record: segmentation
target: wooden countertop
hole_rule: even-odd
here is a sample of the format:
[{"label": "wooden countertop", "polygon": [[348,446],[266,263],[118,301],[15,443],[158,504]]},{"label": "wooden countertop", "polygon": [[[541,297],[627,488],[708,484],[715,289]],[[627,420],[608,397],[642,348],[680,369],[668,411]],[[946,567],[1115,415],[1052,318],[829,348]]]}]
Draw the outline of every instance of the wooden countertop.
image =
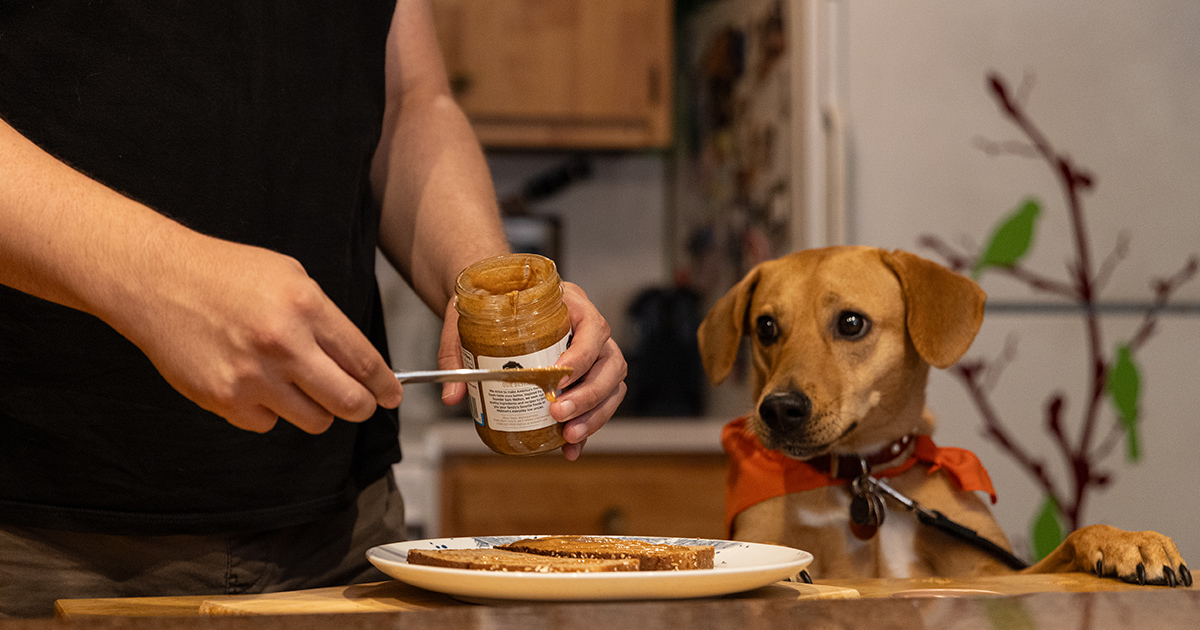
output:
[{"label": "wooden countertop", "polygon": [[[427,611],[451,608],[481,608],[444,595],[419,589],[396,580],[368,584],[257,595],[155,597],[59,600],[56,605],[57,617],[72,619],[113,616],[135,617],[140,616],[167,617],[232,614],[239,615],[260,615]],[[678,600],[674,603],[710,601],[751,601],[785,603],[806,600],[850,599],[856,598],[877,599],[948,597],[978,599],[1038,593],[1163,592],[1186,592],[1192,596],[1200,593],[1196,587],[1169,589],[1162,587],[1139,586],[1080,573],[1020,576],[1016,575],[953,579],[944,578],[825,580],[813,585],[781,582],[756,590],[721,598],[702,600]],[[552,605],[513,602],[517,605],[543,606]],[[1200,597],[1192,597],[1195,603],[1200,611]]]},{"label": "wooden countertop", "polygon": [[[70,599],[56,601],[56,617],[73,619],[102,616],[163,616],[312,614],[386,612],[405,612],[469,606],[474,605],[449,596],[417,588],[397,580],[367,584],[254,595],[226,596],[193,596],[126,598]],[[736,596],[758,597],[766,599],[833,599],[858,597],[858,592],[849,587],[781,582],[772,586]],[[519,606],[523,602],[511,602]]]}]

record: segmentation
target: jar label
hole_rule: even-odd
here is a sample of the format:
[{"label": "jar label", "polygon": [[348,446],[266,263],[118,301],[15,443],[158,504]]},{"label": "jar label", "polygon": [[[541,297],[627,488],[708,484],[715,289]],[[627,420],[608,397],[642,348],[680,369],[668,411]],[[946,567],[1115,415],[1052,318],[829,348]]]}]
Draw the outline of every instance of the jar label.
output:
[{"label": "jar label", "polygon": [[[550,403],[540,386],[516,382],[483,381],[468,383],[471,412],[476,423],[496,431],[515,432],[534,430],[554,425],[556,421],[549,414]],[[503,369],[545,367],[552,367],[569,345],[570,332],[559,341],[550,347],[530,354],[506,357],[495,357],[473,354],[464,348],[462,352],[464,365],[467,369]]]}]

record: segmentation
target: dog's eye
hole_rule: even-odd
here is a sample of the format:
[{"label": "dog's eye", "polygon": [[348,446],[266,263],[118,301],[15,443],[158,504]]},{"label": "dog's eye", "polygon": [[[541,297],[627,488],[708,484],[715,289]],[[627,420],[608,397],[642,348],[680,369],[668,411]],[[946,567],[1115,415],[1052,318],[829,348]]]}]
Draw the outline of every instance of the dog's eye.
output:
[{"label": "dog's eye", "polygon": [[779,335],[779,328],[777,322],[772,316],[766,315],[760,315],[756,321],[756,332],[758,340],[764,345],[770,345],[776,341]]},{"label": "dog's eye", "polygon": [[838,316],[836,323],[837,333],[842,337],[849,339],[856,339],[866,334],[870,328],[870,320],[860,313],[849,311],[842,311]]}]

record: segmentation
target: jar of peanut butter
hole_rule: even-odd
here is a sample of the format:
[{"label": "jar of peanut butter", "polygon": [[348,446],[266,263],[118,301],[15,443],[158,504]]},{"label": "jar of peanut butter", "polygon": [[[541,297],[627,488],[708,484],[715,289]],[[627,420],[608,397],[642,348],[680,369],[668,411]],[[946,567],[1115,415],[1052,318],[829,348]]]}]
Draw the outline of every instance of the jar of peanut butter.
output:
[{"label": "jar of peanut butter", "polygon": [[[483,260],[469,267],[460,274],[456,284],[458,327],[465,367],[484,369],[532,368],[553,366],[570,342],[571,329],[567,309],[562,298],[561,281],[553,261],[534,254],[510,254]],[[494,452],[511,455],[533,455],[557,449],[563,445],[562,426],[549,415],[549,404],[553,397],[536,384],[486,381],[468,384],[471,411],[479,436]]]}]

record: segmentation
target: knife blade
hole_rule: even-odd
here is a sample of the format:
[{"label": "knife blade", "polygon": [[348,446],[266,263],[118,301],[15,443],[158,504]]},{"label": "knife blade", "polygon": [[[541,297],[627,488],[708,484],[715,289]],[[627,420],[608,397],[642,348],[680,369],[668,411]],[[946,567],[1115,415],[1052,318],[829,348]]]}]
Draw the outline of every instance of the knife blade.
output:
[{"label": "knife blade", "polygon": [[395,372],[396,378],[402,383],[434,383],[492,381],[523,382],[536,385],[548,390],[555,389],[562,378],[571,374],[574,369],[564,366],[504,369],[498,370],[476,369],[410,371]]}]

